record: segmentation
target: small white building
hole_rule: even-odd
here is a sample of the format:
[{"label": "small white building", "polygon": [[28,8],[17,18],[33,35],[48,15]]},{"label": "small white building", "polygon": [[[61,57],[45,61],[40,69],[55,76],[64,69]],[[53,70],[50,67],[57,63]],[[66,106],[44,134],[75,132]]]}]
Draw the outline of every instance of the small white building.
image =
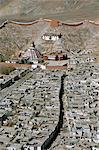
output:
[{"label": "small white building", "polygon": [[40,68],[43,70],[47,69],[46,68],[46,66],[44,65],[40,65]]},{"label": "small white building", "polygon": [[31,145],[30,145],[26,147],[24,147],[24,150],[41,150],[41,146],[35,147]]},{"label": "small white building", "polygon": [[99,150],[99,147],[92,147],[92,150]]},{"label": "small white building", "polygon": [[20,150],[22,146],[21,144],[12,144],[6,148],[8,149],[6,150]]},{"label": "small white building", "polygon": [[59,34],[47,33],[49,34],[45,33],[41,38],[46,41],[56,41],[60,39],[61,38],[61,34],[57,35]]},{"label": "small white building", "polygon": [[34,64],[31,66],[33,70],[37,68],[37,66],[38,65]]}]

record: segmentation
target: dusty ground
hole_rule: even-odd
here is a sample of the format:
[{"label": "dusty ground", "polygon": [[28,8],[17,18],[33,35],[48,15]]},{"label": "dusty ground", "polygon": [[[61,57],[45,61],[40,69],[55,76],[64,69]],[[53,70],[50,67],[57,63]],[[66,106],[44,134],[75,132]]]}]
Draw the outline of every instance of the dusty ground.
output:
[{"label": "dusty ground", "polygon": [[60,26],[60,27],[55,28],[51,27],[49,23],[40,23],[40,22],[31,26],[23,27],[25,26],[19,26],[12,24],[10,24],[6,25],[6,27],[0,30],[0,53],[5,56],[9,58],[10,57],[11,59],[11,56],[17,54],[15,53],[22,50],[26,50],[29,47],[31,42],[34,41],[36,42],[37,48],[39,48],[40,51],[46,50],[48,49],[49,50],[54,47],[54,44],[48,43],[41,40],[41,36],[45,33],[50,33],[48,32],[55,33],[62,33],[63,37],[62,38],[61,44],[63,49],[68,50],[72,50],[74,51],[79,49],[84,50],[94,51],[94,52],[99,50],[99,42],[98,44],[99,38],[99,27],[97,27],[89,25],[84,26],[75,28],[75,27]]},{"label": "dusty ground", "polygon": [[80,21],[84,19],[91,19],[93,20],[98,19],[99,9],[99,1],[97,0],[23,0],[0,0],[0,20],[2,21],[8,19],[25,20],[30,20],[40,18],[50,18],[59,19],[71,22],[74,21]]},{"label": "dusty ground", "polygon": [[[86,19],[97,20],[95,21],[99,22],[98,13],[99,15],[99,0],[31,0],[0,0],[0,22],[2,22],[7,19],[11,20],[28,21],[40,18],[44,18],[59,19],[68,22],[80,21]],[[42,34],[49,31],[54,32],[55,30],[50,28],[49,24],[45,23],[39,23],[29,27],[22,27],[14,25],[9,24],[4,28],[0,30],[0,53],[8,58],[11,57],[18,51],[22,50],[26,50],[31,42],[34,40],[37,44],[40,43],[39,48],[40,50],[44,49],[44,48],[41,43],[40,39]],[[62,32],[63,36],[64,34],[63,44],[63,48],[68,49],[92,49],[95,51],[94,55],[97,55],[99,48],[99,42],[98,44],[99,38],[99,28],[94,27],[90,26],[86,26],[86,27],[77,28],[73,28],[65,27],[55,29],[59,32]]]}]

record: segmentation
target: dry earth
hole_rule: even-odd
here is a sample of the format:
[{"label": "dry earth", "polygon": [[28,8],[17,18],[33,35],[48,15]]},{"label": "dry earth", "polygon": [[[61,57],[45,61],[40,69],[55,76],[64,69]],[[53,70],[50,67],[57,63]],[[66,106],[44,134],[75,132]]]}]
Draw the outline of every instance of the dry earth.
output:
[{"label": "dry earth", "polygon": [[23,0],[0,0],[0,19],[1,21],[7,19],[7,18],[9,19],[26,20],[30,20],[40,18],[50,18],[59,19],[67,21],[77,21],[85,19],[91,19],[93,20],[98,19],[99,9],[99,0]]},{"label": "dry earth", "polygon": [[[58,19],[62,20],[66,22],[75,22],[80,21],[86,19],[96,20],[99,21],[98,19],[99,9],[99,0],[23,0],[0,0],[0,20],[1,22],[7,19],[12,20],[24,21],[28,21],[40,18],[45,18]],[[0,30],[0,53],[5,56],[9,58],[10,57],[18,51],[23,50],[25,50],[33,40],[38,41],[37,43],[41,42],[40,38],[43,33],[48,32],[51,30],[54,32],[54,29],[49,26],[49,24],[45,23],[38,23],[34,25],[29,27],[23,27],[10,24],[6,25],[6,27]],[[57,28],[58,32],[62,32],[64,36],[64,48],[67,49],[77,48],[82,49],[93,49],[94,51],[94,55],[98,57],[99,45],[98,40],[99,42],[99,28],[97,27],[90,26],[86,26],[84,27],[79,28],[61,27]],[[39,46],[40,50],[45,48],[40,45]]]},{"label": "dry earth", "polygon": [[0,32],[0,53],[9,58],[17,52],[22,50],[26,50],[32,41],[36,41],[36,44],[41,51],[45,49],[46,51],[45,47],[47,48],[53,46],[53,45],[47,43],[43,43],[45,42],[41,40],[41,36],[46,32],[56,33],[60,33],[61,32],[63,36],[62,39],[62,41],[63,49],[67,50],[68,49],[72,50],[72,49],[91,50],[95,52],[94,54],[97,52],[95,51],[99,51],[99,28],[91,25],[87,25],[80,27],[73,27],[61,26],[56,28],[51,27],[49,23],[40,23],[40,22],[31,26],[23,27],[24,26],[19,26],[12,24],[7,24],[6,27],[1,29]]}]

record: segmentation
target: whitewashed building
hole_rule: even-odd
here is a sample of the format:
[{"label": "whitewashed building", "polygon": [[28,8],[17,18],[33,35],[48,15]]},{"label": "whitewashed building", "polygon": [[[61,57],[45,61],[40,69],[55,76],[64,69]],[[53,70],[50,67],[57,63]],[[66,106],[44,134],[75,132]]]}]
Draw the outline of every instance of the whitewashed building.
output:
[{"label": "whitewashed building", "polygon": [[62,35],[60,34],[47,33],[45,33],[41,38],[46,41],[56,41],[60,39]]}]

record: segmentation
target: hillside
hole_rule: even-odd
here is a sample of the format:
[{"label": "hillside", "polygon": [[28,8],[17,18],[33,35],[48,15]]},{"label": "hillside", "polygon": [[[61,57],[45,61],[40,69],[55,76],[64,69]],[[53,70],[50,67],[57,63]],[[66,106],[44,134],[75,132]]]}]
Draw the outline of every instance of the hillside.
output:
[{"label": "hillside", "polygon": [[[97,0],[23,0],[0,0],[0,23],[7,19],[10,20],[25,21],[29,21],[41,18],[57,19],[62,20],[68,23],[69,22],[74,22],[81,21],[85,19],[96,20],[94,21],[99,21],[98,15],[99,13],[99,1]],[[13,24],[7,24],[4,28],[0,29],[0,53],[7,58],[11,57],[13,55],[17,52],[22,50],[26,50],[31,42],[34,41],[32,40],[37,41],[37,43],[41,42],[40,39],[42,34],[46,32],[52,31],[53,34],[54,30],[50,28],[49,24],[45,23],[37,23],[37,24],[30,26],[25,27],[21,26],[17,26]],[[83,26],[85,27],[77,28],[62,27],[57,28],[57,32],[62,32],[64,35],[64,45],[65,49],[74,49],[72,48],[79,49],[94,49],[94,55],[98,56],[99,54],[97,55],[99,48],[99,43],[98,45],[99,37],[99,28],[90,26]],[[39,44],[40,48],[44,49],[41,45]]]},{"label": "hillside", "polygon": [[99,51],[99,42],[98,44],[99,38],[99,28],[95,26],[91,25],[85,25],[78,27],[74,27],[60,26],[55,29],[56,28],[51,27],[49,23],[40,22],[31,26],[19,26],[10,23],[6,25],[6,27],[1,29],[0,32],[0,53],[4,56],[8,58],[15,54],[15,53],[19,51],[26,50],[29,46],[32,41],[36,41],[35,42],[37,46],[41,51],[45,49],[45,47],[50,47],[50,45],[45,43],[45,46],[43,40],[41,40],[41,36],[45,33],[62,33],[63,37],[62,38],[62,42],[63,48],[67,50],[68,49],[72,50],[75,49],[88,50]]},{"label": "hillside", "polygon": [[25,20],[31,20],[41,18],[51,18],[63,20],[68,21],[78,21],[86,19],[90,19],[94,20],[98,19],[99,9],[99,1],[97,0],[31,0],[33,1],[29,0],[0,0],[0,20],[2,21],[8,19]]}]

